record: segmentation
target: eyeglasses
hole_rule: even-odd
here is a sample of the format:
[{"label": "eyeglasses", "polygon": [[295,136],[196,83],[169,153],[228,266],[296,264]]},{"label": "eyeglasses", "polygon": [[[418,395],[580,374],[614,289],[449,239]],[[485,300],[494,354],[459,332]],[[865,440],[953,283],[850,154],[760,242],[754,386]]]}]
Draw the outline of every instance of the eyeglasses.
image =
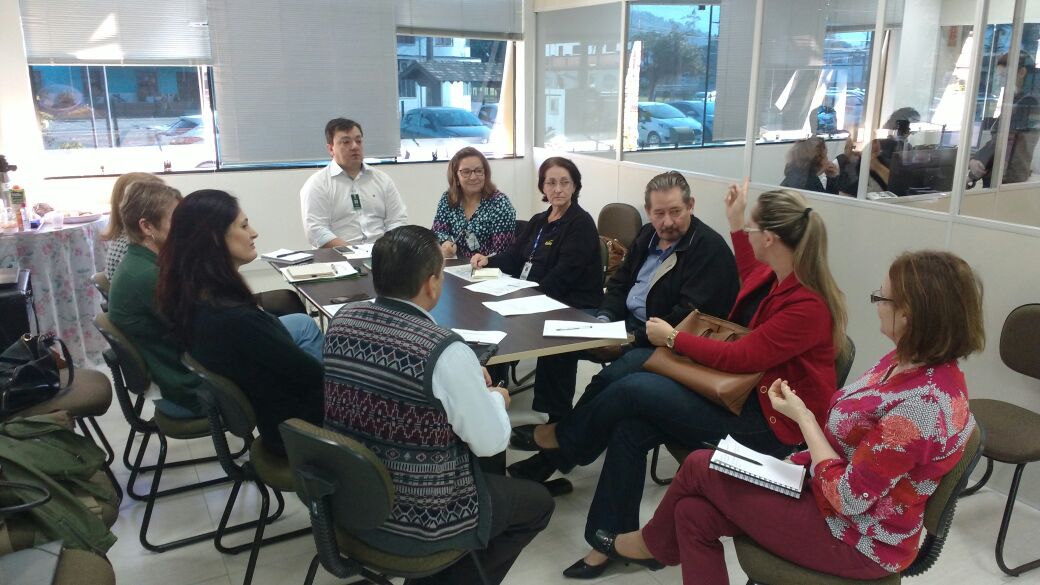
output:
[{"label": "eyeglasses", "polygon": [[558,186],[563,189],[566,189],[574,184],[572,181],[565,179],[558,181],[550,179],[544,182],[543,184],[545,188],[552,189],[556,188],[558,184]]},{"label": "eyeglasses", "polygon": [[760,233],[765,231],[759,228],[754,228],[745,226],[740,230],[747,234],[758,232]]},{"label": "eyeglasses", "polygon": [[483,169],[460,169],[457,173],[464,178],[470,178],[471,176],[482,177],[486,174]]},{"label": "eyeglasses", "polygon": [[877,289],[870,294],[870,303],[875,304],[881,302],[894,302],[893,299],[888,298],[881,295],[881,289]]}]

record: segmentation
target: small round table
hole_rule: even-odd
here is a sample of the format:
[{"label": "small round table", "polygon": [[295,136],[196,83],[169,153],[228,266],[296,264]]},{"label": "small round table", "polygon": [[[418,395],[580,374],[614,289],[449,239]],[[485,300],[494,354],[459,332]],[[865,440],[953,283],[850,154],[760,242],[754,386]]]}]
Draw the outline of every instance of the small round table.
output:
[{"label": "small round table", "polygon": [[21,268],[30,270],[35,310],[40,333],[53,333],[67,345],[76,367],[89,367],[101,363],[103,350],[107,348],[106,342],[93,325],[93,319],[100,311],[100,294],[92,285],[91,276],[103,269],[106,251],[100,235],[108,221],[108,216],[104,215],[99,219],[85,223],[69,224],[57,229],[48,225],[38,230],[0,234],[0,268]]}]

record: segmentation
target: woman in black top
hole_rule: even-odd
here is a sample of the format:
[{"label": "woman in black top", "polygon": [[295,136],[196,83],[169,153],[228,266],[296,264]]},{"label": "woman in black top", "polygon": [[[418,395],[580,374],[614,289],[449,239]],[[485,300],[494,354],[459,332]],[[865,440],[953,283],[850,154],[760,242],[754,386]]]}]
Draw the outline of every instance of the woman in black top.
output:
[{"label": "woman in black top", "polygon": [[470,260],[474,267],[497,267],[512,276],[539,283],[539,288],[547,295],[571,306],[582,309],[595,309],[599,307],[603,294],[603,282],[598,233],[594,220],[577,202],[581,187],[581,174],[571,160],[560,157],[551,157],[543,162],[539,169],[538,186],[543,195],[543,201],[550,203],[549,209],[534,215],[510,248],[492,257],[476,254]]},{"label": "woman in black top", "polygon": [[250,400],[256,414],[260,439],[273,451],[283,453],[284,447],[277,427],[281,421],[296,417],[321,425],[323,421],[323,367],[320,361],[299,347],[279,319],[259,308],[238,269],[257,257],[254,241],[258,235],[250,225],[236,198],[220,190],[201,190],[188,195],[174,212],[168,237],[159,257],[160,266],[158,291],[160,308],[172,322],[176,333],[191,355],[205,367],[234,381]]},{"label": "woman in black top", "polygon": [[[550,203],[549,209],[534,215],[509,249],[490,258],[477,254],[470,259],[474,267],[492,266],[500,268],[507,274],[539,283],[539,288],[547,295],[573,307],[593,312],[600,307],[603,296],[603,271],[598,231],[591,215],[580,207],[577,202],[581,187],[581,174],[571,160],[560,157],[551,157],[543,162],[539,169],[538,187],[543,194],[543,201]],[[533,409],[549,414],[551,421],[560,420],[571,411],[576,378],[577,360],[537,359]]]}]

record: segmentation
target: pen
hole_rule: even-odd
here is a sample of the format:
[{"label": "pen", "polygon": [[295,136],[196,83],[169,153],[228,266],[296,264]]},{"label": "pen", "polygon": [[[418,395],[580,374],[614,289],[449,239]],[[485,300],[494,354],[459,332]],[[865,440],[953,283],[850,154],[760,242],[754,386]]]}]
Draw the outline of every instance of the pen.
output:
[{"label": "pen", "polygon": [[276,258],[281,258],[293,255],[297,253],[297,252],[292,251],[294,252],[291,252],[280,254],[273,256]]},{"label": "pen", "polygon": [[702,444],[706,446],[714,449],[725,454],[735,457],[744,461],[757,465],[762,466],[762,463],[753,459],[747,457],[725,449],[718,447],[718,446],[706,441],[702,441]]},{"label": "pen", "polygon": [[571,327],[565,328],[560,328],[555,331],[566,331],[584,329],[592,328],[592,324],[588,326]]}]

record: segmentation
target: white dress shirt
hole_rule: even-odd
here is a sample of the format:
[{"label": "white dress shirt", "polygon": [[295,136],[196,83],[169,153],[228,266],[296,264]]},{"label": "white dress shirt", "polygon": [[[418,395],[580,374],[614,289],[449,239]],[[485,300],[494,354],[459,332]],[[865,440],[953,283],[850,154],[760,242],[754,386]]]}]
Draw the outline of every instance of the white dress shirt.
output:
[{"label": "white dress shirt", "polygon": [[[365,164],[355,179],[351,179],[343,169],[334,161],[310,177],[300,191],[303,224],[309,242],[316,247],[320,247],[337,237],[351,243],[371,242],[379,238],[385,232],[408,223],[406,207],[395,185],[388,175]],[[361,210],[355,209],[351,195],[354,191],[358,194]]]},{"label": "white dress shirt", "polygon": [[[432,382],[432,394],[440,401],[454,432],[465,442],[477,457],[486,457],[503,452],[507,446],[511,430],[511,426],[503,397],[497,392],[490,391],[485,382],[482,369],[472,349],[460,340],[448,345],[440,355],[434,367]],[[414,303],[401,299],[393,299],[411,305],[435,322],[432,315]]]}]

